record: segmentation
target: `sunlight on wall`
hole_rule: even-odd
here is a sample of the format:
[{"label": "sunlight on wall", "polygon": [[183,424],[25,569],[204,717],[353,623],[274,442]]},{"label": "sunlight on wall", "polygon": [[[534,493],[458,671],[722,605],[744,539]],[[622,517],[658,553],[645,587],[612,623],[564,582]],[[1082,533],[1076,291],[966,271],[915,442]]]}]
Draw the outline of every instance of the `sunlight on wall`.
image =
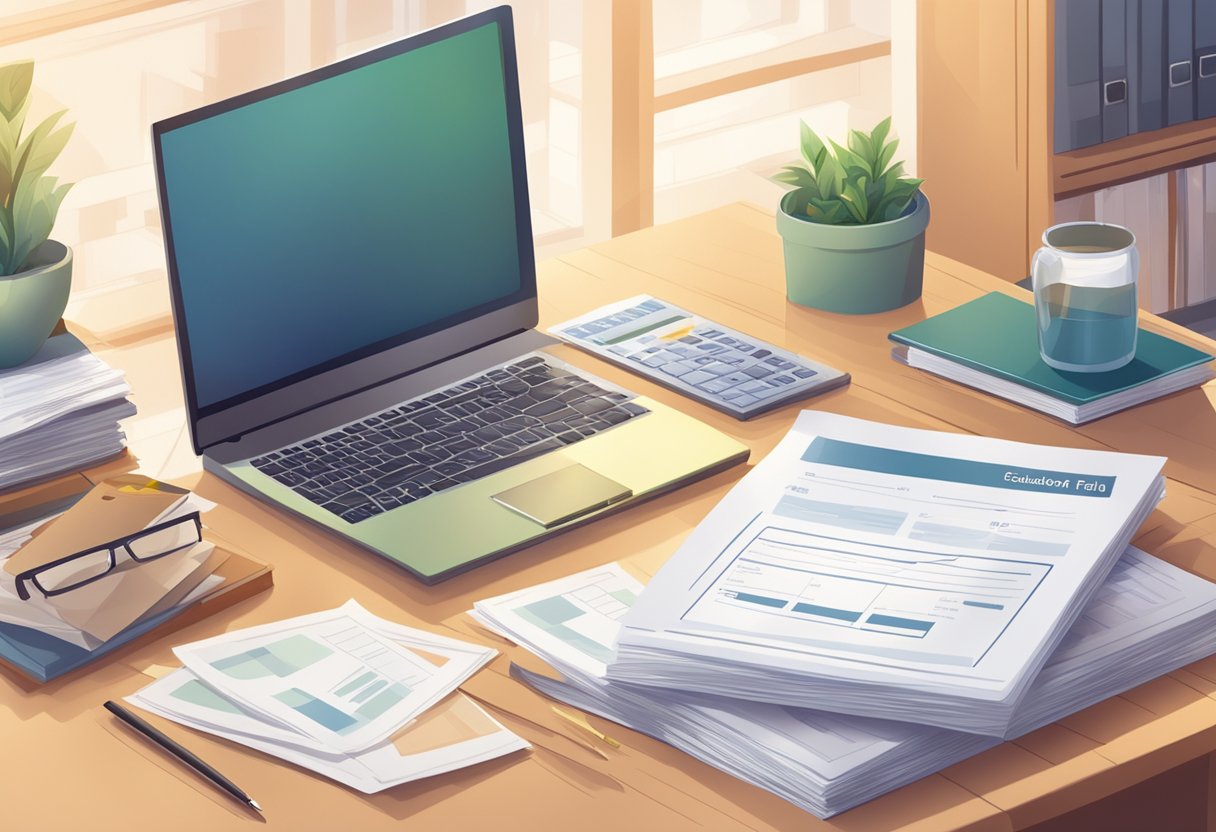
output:
[{"label": "sunlight on wall", "polygon": [[[137,324],[141,315],[163,316],[168,308],[150,140],[152,122],[291,76],[455,18],[499,4],[495,0],[189,0],[0,47],[0,61],[36,59],[34,118],[66,107],[78,130],[53,172],[76,184],[61,211],[54,235],[77,250],[72,315],[97,317],[113,328]],[[891,112],[891,58],[880,57],[736,92],[656,113],[654,143],[656,221],[661,222],[743,199],[771,205],[781,192],[766,176],[797,155],[797,123],[801,117],[828,135],[841,136],[847,127],[867,127]],[[587,125],[608,123],[611,63],[598,28],[584,19],[591,9],[604,21],[604,0],[519,0],[514,6],[534,232],[540,257],[603,237],[608,231],[587,218],[610,197],[599,191],[606,178],[588,173],[604,160],[587,158]],[[654,0],[655,94],[675,85],[787,54],[813,54],[890,37],[891,0]]]},{"label": "sunlight on wall", "polygon": [[[883,57],[803,75],[657,113],[655,120],[655,222],[664,222],[744,199],[766,206],[775,204],[784,190],[767,179],[782,165],[798,160],[798,121],[804,120],[822,135],[843,139],[849,128],[868,128],[891,113],[891,59]],[[694,81],[713,77],[713,67],[748,70],[787,55],[814,55],[890,38],[890,2],[886,0],[753,0],[726,4],[709,0],[661,0],[655,3],[655,76],[660,89],[665,80],[682,77]]]}]

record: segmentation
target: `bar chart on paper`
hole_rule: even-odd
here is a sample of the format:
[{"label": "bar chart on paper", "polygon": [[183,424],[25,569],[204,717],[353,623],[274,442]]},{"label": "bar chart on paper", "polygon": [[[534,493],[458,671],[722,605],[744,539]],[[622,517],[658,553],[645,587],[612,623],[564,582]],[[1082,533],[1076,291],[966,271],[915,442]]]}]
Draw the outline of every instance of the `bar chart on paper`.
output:
[{"label": "bar chart on paper", "polygon": [[213,667],[237,679],[248,680],[272,676],[282,678],[305,670],[340,650],[361,661],[364,666],[349,673],[336,684],[329,687],[324,698],[294,686],[275,693],[274,697],[303,716],[338,734],[348,734],[385,713],[408,697],[414,684],[425,678],[421,670],[388,650],[384,644],[359,627],[351,626],[325,633],[322,641],[303,635],[296,635],[213,662]]},{"label": "bar chart on paper", "polygon": [[250,705],[260,718],[286,725],[324,744],[346,751],[358,751],[382,740],[435,701],[485,659],[484,651],[436,664],[427,653],[417,653],[375,629],[375,619],[353,603],[339,609],[245,631],[239,636],[223,636],[175,649],[179,657],[201,680],[228,698]]},{"label": "bar chart on paper", "polygon": [[592,581],[580,587],[546,598],[521,605],[515,611],[520,617],[563,641],[586,655],[599,661],[607,662],[611,657],[616,628],[614,624],[632,605],[635,595],[628,589],[607,590],[597,582]]},{"label": "bar chart on paper", "polygon": [[631,607],[642,589],[642,585],[614,563],[513,594],[478,602],[471,614],[483,624],[513,639],[524,643],[544,645],[546,652],[579,669],[602,677],[614,652],[620,620]]},{"label": "bar chart on paper", "polygon": [[[753,533],[697,603],[685,614],[685,620],[719,624],[732,618],[721,606],[773,617],[765,630],[827,647],[843,646],[846,642],[835,637],[848,631],[878,633],[902,637],[899,641],[847,642],[852,649],[893,657],[927,657],[924,651],[909,652],[903,639],[925,639],[938,625],[955,625],[952,637],[931,651],[934,659],[945,664],[974,665],[994,642],[1053,567],[1048,563],[935,553],[887,545],[852,544],[847,546],[825,534],[766,525]],[[807,624],[827,625],[818,631],[805,629]]]}]

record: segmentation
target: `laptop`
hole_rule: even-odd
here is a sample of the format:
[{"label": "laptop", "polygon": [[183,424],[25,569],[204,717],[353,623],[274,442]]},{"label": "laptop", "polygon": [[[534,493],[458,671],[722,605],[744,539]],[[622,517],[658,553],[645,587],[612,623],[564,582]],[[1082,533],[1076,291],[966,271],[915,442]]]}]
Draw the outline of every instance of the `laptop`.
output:
[{"label": "laptop", "polygon": [[249,493],[295,513],[387,558],[429,584],[745,460],[747,447],[686,415],[569,365],[550,349],[555,342],[538,331],[537,291],[511,12],[506,6],[468,17],[288,80],[158,122],[152,131],[174,319],[192,442],[206,469]]}]

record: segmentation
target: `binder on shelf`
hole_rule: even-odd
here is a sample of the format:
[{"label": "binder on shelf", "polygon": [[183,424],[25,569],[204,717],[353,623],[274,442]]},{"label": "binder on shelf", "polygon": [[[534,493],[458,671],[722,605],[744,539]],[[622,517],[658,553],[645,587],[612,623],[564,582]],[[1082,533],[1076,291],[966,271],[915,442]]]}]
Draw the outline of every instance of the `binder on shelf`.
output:
[{"label": "binder on shelf", "polygon": [[1101,101],[1102,141],[1109,141],[1127,136],[1129,131],[1128,118],[1129,85],[1127,56],[1128,34],[1127,0],[1106,0],[1102,5],[1100,18],[1101,64]]},{"label": "binder on shelf", "polygon": [[1194,38],[1195,96],[1196,118],[1202,119],[1216,116],[1216,3],[1211,0],[1195,0],[1193,10]]},{"label": "binder on shelf", "polygon": [[1140,132],[1138,111],[1140,90],[1139,63],[1140,0],[1125,0],[1125,37],[1124,41],[1127,85],[1127,134],[1131,135]]},{"label": "binder on shelf", "polygon": [[1054,147],[1057,153],[1099,143],[1103,140],[1101,101],[1101,79],[1102,71],[1100,33],[1100,0],[1072,0],[1055,4],[1056,27],[1055,42],[1055,110]]},{"label": "binder on shelf", "polygon": [[1129,15],[1137,18],[1138,25],[1136,29],[1129,28],[1129,63],[1134,53],[1135,70],[1129,74],[1134,79],[1129,117],[1129,133],[1145,132],[1165,127],[1165,103],[1164,99],[1166,66],[1165,55],[1165,0],[1139,0],[1129,3]]},{"label": "binder on shelf", "polygon": [[1193,120],[1194,116],[1193,25],[1193,9],[1192,0],[1168,0],[1166,19],[1167,34],[1166,41],[1167,50],[1166,57],[1166,125],[1173,125]]}]

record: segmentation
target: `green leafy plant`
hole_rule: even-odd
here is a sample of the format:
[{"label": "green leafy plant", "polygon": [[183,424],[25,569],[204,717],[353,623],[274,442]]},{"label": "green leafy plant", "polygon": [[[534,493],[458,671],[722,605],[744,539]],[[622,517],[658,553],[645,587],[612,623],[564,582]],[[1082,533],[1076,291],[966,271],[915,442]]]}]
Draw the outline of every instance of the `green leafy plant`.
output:
[{"label": "green leafy plant", "polygon": [[61,203],[71,185],[59,183],[56,177],[45,175],[66,144],[75,125],[58,126],[66,110],[51,115],[23,137],[23,129],[29,104],[34,68],[32,60],[0,65],[0,275],[14,274],[24,269],[30,254],[48,239]]},{"label": "green leafy plant", "polygon": [[836,225],[860,225],[884,222],[898,218],[918,191],[923,180],[905,176],[902,162],[892,163],[899,140],[887,140],[892,121],[888,116],[868,134],[857,130],[850,131],[846,148],[829,139],[830,148],[804,121],[801,125],[801,150],[805,165],[787,165],[771,179],[794,187],[785,203],[790,214],[816,223]]}]

